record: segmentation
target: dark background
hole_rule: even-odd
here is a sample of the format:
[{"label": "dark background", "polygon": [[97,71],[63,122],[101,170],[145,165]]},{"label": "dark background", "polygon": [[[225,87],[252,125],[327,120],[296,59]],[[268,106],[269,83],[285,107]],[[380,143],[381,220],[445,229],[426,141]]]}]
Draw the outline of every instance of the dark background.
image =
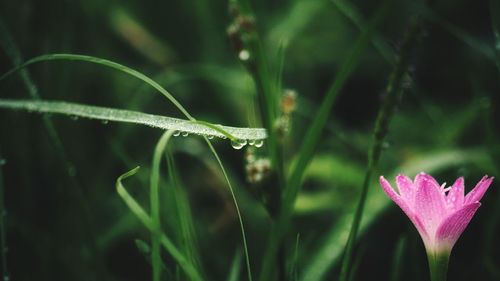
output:
[{"label": "dark background", "polygon": [[[155,144],[162,132],[148,127],[51,116],[65,152],[50,139],[40,114],[0,109],[0,158],[5,159],[2,170],[7,246],[6,262],[11,280],[146,280],[151,278],[149,260],[135,246],[134,239],[149,240],[149,234],[132,215],[117,194],[113,184],[119,175],[139,164],[144,169],[129,183],[132,194],[147,207],[149,170]],[[143,72],[165,87],[198,119],[232,126],[261,127],[253,110],[255,90],[251,78],[239,62],[225,33],[230,20],[227,1],[211,0],[134,1],[0,0],[0,19],[16,47],[5,48],[6,36],[0,55],[0,74],[13,68],[12,51],[22,54],[22,60],[48,53],[78,53],[109,59]],[[425,35],[412,55],[406,90],[393,120],[378,171],[392,180],[396,173],[403,172],[412,177],[421,170],[430,173],[440,182],[452,183],[459,176],[465,176],[467,191],[485,174],[499,176],[499,69],[495,66],[494,39],[488,1],[445,0],[436,2],[432,9],[434,16],[425,17]],[[370,45],[336,101],[315,158],[310,166],[297,206],[294,227],[287,240],[290,262],[294,254],[295,238],[300,233],[298,260],[294,263],[300,275],[337,223],[354,208],[360,190],[374,123],[392,66]],[[287,165],[291,162],[324,95],[359,34],[358,28],[331,2],[324,0],[251,0],[266,54],[275,65],[281,40],[288,39],[282,80],[285,88],[297,90],[298,99],[285,149]],[[215,163],[200,137],[175,138],[172,144],[178,171],[193,212],[201,262],[209,280],[225,280],[235,254],[241,247],[239,229],[231,199]],[[164,98],[143,82],[119,72],[88,63],[57,61],[32,65],[28,70],[41,98],[127,109],[182,118],[181,114]],[[388,280],[399,269],[399,280],[427,280],[428,273],[423,245],[416,231],[399,209],[381,194],[375,181],[369,193],[374,203],[367,206],[368,221],[359,241],[354,280]],[[482,206],[456,246],[450,261],[449,280],[500,280],[500,225],[500,193],[497,179],[482,201]],[[233,150],[227,140],[216,140],[215,144],[237,190],[247,228],[254,275],[258,272],[270,220],[245,177],[243,150]],[[418,10],[414,1],[397,1],[377,32],[395,57],[411,16]],[[31,98],[18,74],[0,81],[1,98],[24,99]],[[380,1],[350,1],[365,19],[372,15]],[[339,265],[335,263],[325,280],[335,280]],[[167,234],[169,213],[166,206],[162,210]],[[166,253],[163,260],[173,272],[176,268]],[[376,201],[389,207],[377,207]]]}]

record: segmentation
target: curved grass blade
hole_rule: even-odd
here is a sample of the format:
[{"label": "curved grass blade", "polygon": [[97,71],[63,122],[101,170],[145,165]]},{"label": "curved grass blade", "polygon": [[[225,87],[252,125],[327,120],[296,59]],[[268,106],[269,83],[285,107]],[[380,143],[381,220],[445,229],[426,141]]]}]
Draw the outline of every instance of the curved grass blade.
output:
[{"label": "curved grass blade", "polygon": [[[39,62],[57,60],[73,60],[94,63],[109,67],[128,74],[150,85],[161,93],[166,97],[191,121],[196,121],[170,93],[160,85],[150,78],[143,74],[135,70],[120,64],[108,60],[90,56],[71,54],[47,54],[49,55],[44,55],[33,58],[21,65],[11,70],[0,77],[0,81],[15,72],[29,65]],[[235,196],[228,177],[218,155],[207,137],[204,137],[212,152],[216,158],[229,186],[232,196],[238,212],[238,216],[242,233],[245,253],[246,257],[249,280],[252,280],[250,266],[248,250],[243,224]],[[168,239],[165,240],[163,235],[161,240],[163,245],[166,240],[171,244]],[[261,134],[263,131],[266,137],[268,137],[263,128]],[[122,191],[126,191],[123,187]]]},{"label": "curved grass blade", "polygon": [[[155,228],[153,221],[151,218],[131,195],[127,191],[123,185],[121,181],[137,173],[140,167],[136,167],[120,176],[116,182],[116,187],[117,191],[120,196],[124,201],[132,212],[139,220],[148,230],[153,231]],[[179,265],[189,277],[193,280],[198,281],[202,281],[204,280],[201,275],[187,258],[182,254],[165,234],[160,233],[158,238],[160,243]]]},{"label": "curved grass blade", "polygon": [[31,112],[48,113],[54,113],[100,120],[139,124],[167,130],[176,130],[188,133],[209,136],[216,136],[222,138],[226,137],[232,140],[237,139],[244,139],[253,140],[262,139],[267,137],[265,129],[242,128],[226,126],[216,125],[203,121],[193,120],[186,120],[163,116],[148,114],[140,112],[118,109],[57,101],[18,100],[0,99],[0,108],[17,109],[26,110]]},{"label": "curved grass blade", "polygon": [[232,185],[227,174],[220,158],[216,152],[215,149],[209,140],[205,136],[204,138],[205,140],[220,167],[227,184],[228,184],[229,190],[231,194],[232,199],[234,203],[240,225],[241,235],[242,233],[242,239],[244,250],[246,261],[247,272],[248,280],[251,281],[253,280],[251,270],[249,254],[246,236],[245,230],[240,210]]},{"label": "curved grass blade", "polygon": [[164,88],[156,82],[150,78],[134,69],[128,67],[118,63],[108,60],[91,56],[74,54],[48,54],[35,57],[16,67],[12,69],[0,77],[0,81],[6,77],[28,66],[36,63],[48,61],[59,60],[79,61],[93,63],[101,65],[112,68],[119,71],[126,73],[148,84],[157,90],[173,103],[189,120],[195,120],[180,103]]},{"label": "curved grass blade", "polygon": [[165,148],[173,133],[173,130],[168,130],[162,135],[155,148],[150,177],[150,197],[152,225],[151,238],[152,243],[151,252],[151,259],[153,271],[153,281],[160,281],[161,277],[161,267],[160,244],[160,235],[161,231],[160,218],[159,192],[160,172],[160,165],[162,156],[164,152]]}]

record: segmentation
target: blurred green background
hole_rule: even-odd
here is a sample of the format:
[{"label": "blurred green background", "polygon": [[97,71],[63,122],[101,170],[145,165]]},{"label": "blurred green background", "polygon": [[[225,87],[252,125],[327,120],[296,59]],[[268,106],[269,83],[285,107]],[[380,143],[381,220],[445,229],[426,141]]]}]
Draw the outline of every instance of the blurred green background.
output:
[{"label": "blurred green background", "polygon": [[[163,134],[160,130],[128,124],[108,123],[53,115],[51,119],[58,133],[63,149],[49,135],[40,115],[0,109],[0,157],[5,163],[0,167],[5,211],[3,231],[8,249],[4,256],[10,280],[151,280],[149,257],[136,246],[135,240],[149,241],[149,233],[132,214],[117,194],[114,187],[117,176],[138,165],[142,167],[138,175],[127,182],[130,191],[143,206],[148,206],[149,171],[156,141]],[[190,0],[144,1],[0,0],[1,30],[0,73],[5,73],[15,65],[34,56],[50,53],[79,53],[108,59],[141,71],[165,87],[198,119],[231,126],[262,127],[255,112],[255,88],[251,77],[240,63],[226,35],[231,18],[228,12],[228,1]],[[467,191],[485,174],[499,177],[500,157],[500,74],[496,64],[494,35],[488,1],[442,0],[424,12],[425,34],[412,57],[403,97],[391,125],[377,173],[392,179],[395,174],[402,172],[412,177],[421,170],[430,173],[440,182],[452,183],[458,176],[465,176]],[[318,259],[328,263],[322,280],[335,280],[351,216],[362,184],[374,123],[397,52],[411,16],[419,10],[419,1],[396,1],[375,35],[383,48],[369,46],[363,54],[360,64],[348,80],[335,104],[295,206],[293,226],[285,241],[289,269],[302,280],[312,272],[320,272]],[[324,95],[359,34],[359,29],[342,7],[343,3],[365,20],[372,15],[380,1],[274,0],[251,1],[266,55],[273,66],[279,64],[279,48],[285,43],[283,86],[297,92],[296,108],[284,146],[286,166],[294,161],[296,151]],[[241,258],[242,245],[236,213],[225,183],[216,163],[200,136],[177,137],[169,145],[174,156],[182,195],[186,197],[193,220],[200,263],[207,280],[226,280],[234,260]],[[27,69],[42,99],[59,100],[133,110],[182,118],[177,109],[149,86],[122,73],[88,63],[55,61],[38,64]],[[427,280],[428,274],[423,245],[416,231],[399,209],[384,196],[375,180],[371,187],[356,256],[354,280]],[[483,205],[455,247],[450,263],[449,280],[500,280],[500,193],[497,179],[482,201]],[[256,191],[259,187],[247,182],[245,171],[245,149],[235,151],[226,140],[215,140],[214,144],[228,171],[242,209],[254,275],[259,272],[271,221]],[[165,231],[179,245],[186,241],[176,230],[175,199],[168,185],[162,185],[162,222]],[[18,74],[0,81],[0,98],[30,99],[26,83]],[[186,280],[167,253],[163,257],[167,269],[163,275],[165,280]],[[265,149],[255,149],[254,154],[265,158]],[[243,271],[239,280],[247,280]]]}]

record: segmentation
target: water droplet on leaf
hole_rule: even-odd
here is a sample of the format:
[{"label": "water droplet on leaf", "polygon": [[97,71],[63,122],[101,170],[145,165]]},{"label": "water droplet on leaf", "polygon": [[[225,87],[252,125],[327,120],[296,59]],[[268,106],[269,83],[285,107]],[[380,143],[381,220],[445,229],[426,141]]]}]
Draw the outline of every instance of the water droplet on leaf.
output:
[{"label": "water droplet on leaf", "polygon": [[255,140],[254,145],[255,147],[259,148],[263,146],[264,142],[261,138],[260,140]]},{"label": "water droplet on leaf", "polygon": [[241,139],[235,139],[237,140],[232,140],[231,142],[231,146],[235,149],[240,149],[244,147],[247,143],[247,140]]},{"label": "water droplet on leaf", "polygon": [[248,50],[244,49],[239,52],[238,56],[240,60],[245,61],[249,60],[250,56],[250,52]]}]

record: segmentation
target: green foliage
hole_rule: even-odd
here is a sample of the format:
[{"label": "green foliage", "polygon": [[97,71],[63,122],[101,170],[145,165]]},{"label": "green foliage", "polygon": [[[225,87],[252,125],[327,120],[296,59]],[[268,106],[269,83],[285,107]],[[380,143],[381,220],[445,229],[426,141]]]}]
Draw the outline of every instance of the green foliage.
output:
[{"label": "green foliage", "polygon": [[66,102],[31,100],[12,100],[0,99],[0,108],[4,108],[16,110],[26,110],[30,112],[54,114],[63,114],[69,116],[73,119],[80,117],[99,120],[106,122],[112,121],[144,125],[165,130],[176,130],[179,134],[183,133],[207,136],[211,137],[215,136],[232,140],[244,139],[247,140],[261,140],[266,138],[266,133],[264,129],[240,128],[226,126],[214,125],[207,122],[195,120],[194,121],[155,115],[126,110],[84,105]]},{"label": "green foliage", "polygon": [[[421,170],[449,183],[463,175],[469,190],[483,174],[497,175],[499,168],[498,99],[500,66],[499,1],[388,1],[304,0],[282,1],[136,1],[105,2],[94,0],[70,2],[52,0],[42,3],[31,1],[0,1],[0,196],[3,278],[27,280],[35,276],[40,280],[250,280],[272,281],[367,280],[421,280],[427,275],[425,256],[416,232],[373,180],[380,173],[389,179],[402,172],[412,177]],[[450,261],[449,280],[498,280],[498,247],[500,194],[495,181],[477,214],[459,242]],[[418,31],[408,20],[417,14],[421,14]],[[124,189],[124,180],[140,188]],[[118,177],[121,172],[138,165],[142,166],[126,173]]]}]

